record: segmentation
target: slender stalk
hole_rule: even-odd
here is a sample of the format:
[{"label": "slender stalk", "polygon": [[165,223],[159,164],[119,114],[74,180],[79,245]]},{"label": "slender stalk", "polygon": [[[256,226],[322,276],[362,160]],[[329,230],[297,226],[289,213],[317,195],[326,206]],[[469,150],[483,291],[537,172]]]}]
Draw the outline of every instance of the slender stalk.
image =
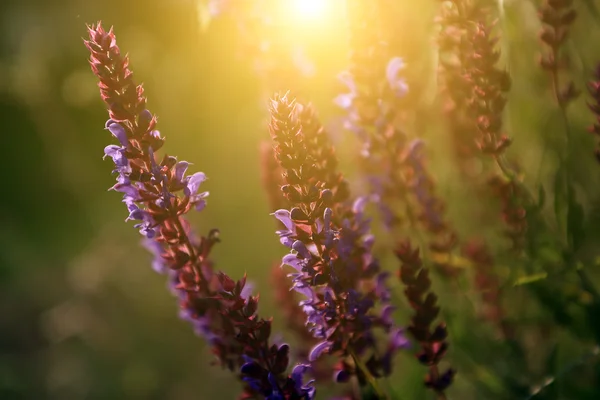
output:
[{"label": "slender stalk", "polygon": [[387,400],[388,398],[386,394],[382,391],[378,384],[376,379],[370,372],[368,368],[360,358],[356,354],[353,348],[349,346],[348,351],[354,362],[357,368],[359,369],[375,392],[379,400]]}]

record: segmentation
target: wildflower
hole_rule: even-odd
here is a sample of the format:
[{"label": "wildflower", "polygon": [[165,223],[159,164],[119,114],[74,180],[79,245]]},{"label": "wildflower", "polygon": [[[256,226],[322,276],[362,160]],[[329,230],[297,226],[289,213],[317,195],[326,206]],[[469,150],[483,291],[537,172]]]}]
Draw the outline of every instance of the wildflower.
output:
[{"label": "wildflower", "polygon": [[[435,185],[428,173],[425,163],[423,151],[425,145],[423,141],[419,139],[414,139],[409,145],[405,157],[406,170],[408,170],[407,177],[407,182],[413,193],[421,210],[419,218],[431,236],[430,249],[436,254],[445,255],[445,259],[450,260],[449,256],[457,244],[457,235],[453,228],[445,221],[445,203],[435,194]],[[436,264],[440,271],[446,275],[451,276],[455,275],[459,271],[447,261],[441,261],[442,257]]]},{"label": "wildflower", "polygon": [[406,135],[396,125],[397,114],[395,109],[398,99],[405,96],[408,90],[406,83],[400,72],[404,67],[404,61],[398,57],[390,57],[386,40],[385,29],[380,22],[385,6],[375,1],[366,6],[359,2],[349,2],[348,10],[350,46],[351,50],[349,70],[340,74],[340,78],[349,91],[337,97],[334,101],[347,112],[345,127],[359,135],[362,144],[361,165],[373,192],[377,195],[376,199],[385,223],[390,228],[399,225],[403,219],[397,209],[406,207],[406,216],[412,222],[414,218],[411,211],[407,206],[407,190],[402,173],[401,156],[406,144]]},{"label": "wildflower", "polygon": [[528,195],[522,186],[515,182],[499,175],[494,175],[487,181],[495,196],[500,199],[501,205],[502,218],[506,226],[505,233],[512,243],[512,249],[516,252],[522,251],[525,245],[526,237],[525,235],[528,229],[527,212],[525,206],[530,203]]},{"label": "wildflower", "polygon": [[[599,136],[600,136],[600,66],[597,66],[595,73],[595,80],[590,81],[588,85],[589,90],[592,97],[594,101],[594,103],[588,105],[590,109],[596,116],[596,122],[590,129],[591,132]],[[600,148],[595,149],[595,156],[600,163]]]},{"label": "wildflower", "polygon": [[[461,55],[462,87],[461,92],[467,91],[469,94],[465,112],[472,126],[476,127],[477,135],[476,144],[482,154],[491,158],[499,172],[493,173],[489,181],[494,190],[494,195],[499,195],[503,206],[503,218],[508,227],[507,231],[513,242],[513,248],[518,251],[523,247],[524,236],[527,226],[524,209],[517,211],[514,207],[509,210],[514,201],[509,192],[519,193],[521,202],[527,195],[518,179],[517,172],[505,161],[504,152],[511,143],[511,139],[504,133],[502,123],[503,111],[507,101],[506,95],[512,83],[508,73],[497,66],[501,53],[496,49],[497,39],[492,36],[493,25],[487,21],[489,17],[487,8],[472,11],[470,18],[465,15],[464,39],[468,44],[470,51]],[[465,9],[455,5],[464,13]],[[473,18],[470,24],[465,22]]]},{"label": "wildflower", "polygon": [[477,143],[478,132],[477,123],[470,112],[469,104],[473,96],[473,83],[469,78],[473,55],[476,54],[471,37],[478,21],[484,20],[489,12],[489,5],[485,2],[477,2],[457,0],[443,1],[438,19],[441,28],[438,38],[440,53],[441,74],[440,79],[444,101],[444,111],[457,162],[462,173],[470,177],[479,173],[473,168],[474,162],[481,156]]},{"label": "wildflower", "polygon": [[429,372],[425,380],[425,385],[436,392],[442,394],[451,385],[456,371],[450,368],[443,372],[440,372],[438,365],[444,356],[448,348],[446,325],[442,322],[434,326],[432,324],[438,316],[440,309],[437,304],[437,296],[430,291],[431,285],[428,270],[423,267],[418,248],[413,250],[410,242],[406,241],[399,244],[396,250],[396,256],[402,263],[399,272],[400,279],[406,287],[405,294],[411,306],[416,311],[407,330],[421,345],[421,352],[417,354],[418,361],[429,368]]},{"label": "wildflower", "polygon": [[145,237],[143,245],[154,254],[153,269],[168,276],[168,286],[180,301],[180,317],[191,322],[196,333],[204,337],[211,346],[221,365],[233,371],[239,368],[247,386],[246,393],[261,394],[270,399],[314,399],[315,392],[310,383],[304,384],[301,377],[309,368],[304,365],[296,366],[290,375],[285,375],[288,365],[288,346],[269,346],[271,323],[256,316],[258,297],[249,296],[245,278],[235,283],[223,273],[215,273],[209,256],[212,248],[219,240],[219,230],[211,230],[207,236],[196,237],[184,217],[191,209],[203,210],[208,192],[199,192],[200,185],[207,179],[202,172],[186,175],[189,164],[166,154],[159,162],[155,152],[163,146],[164,140],[156,129],[156,118],[147,109],[142,86],[135,86],[127,57],[122,56],[112,30],[106,31],[98,24],[88,27],[90,39],[84,42],[91,53],[90,64],[98,79],[102,98],[108,106],[110,118],[105,127],[120,143],[105,147],[105,155],[112,158],[118,178],[112,189],[121,192],[129,213],[127,220],[140,221],[136,226]]},{"label": "wildflower", "polygon": [[[335,169],[332,150],[314,116],[308,120],[304,115],[305,107],[282,95],[272,100],[270,130],[275,146],[275,155],[281,166],[286,184],[281,188],[293,208],[277,210],[273,215],[286,227],[278,232],[282,243],[292,250],[281,262],[296,270],[289,275],[293,280],[292,288],[306,298],[300,303],[307,317],[306,321],[312,335],[319,340],[310,353],[309,360],[316,360],[323,354],[339,354],[343,357],[362,358],[369,352],[365,370],[345,370],[342,375],[357,375],[364,385],[368,377],[390,374],[389,358],[403,345],[394,330],[394,342],[382,357],[377,352],[373,329],[379,327],[390,336],[394,328],[389,317],[387,289],[384,284],[385,278],[376,259],[371,254],[373,238],[369,231],[369,222],[363,214],[368,199],[360,198],[353,203],[340,202],[346,198],[346,189],[340,190],[342,179]],[[378,313],[375,308],[378,298],[382,299],[383,310]],[[380,285],[374,285],[379,276]],[[343,369],[346,364],[342,363],[338,366]]]},{"label": "wildflower", "polygon": [[221,312],[224,322],[220,336],[233,338],[242,345],[244,351],[243,356],[244,362],[240,369],[242,378],[253,392],[260,394],[266,399],[297,400],[310,400],[314,399],[316,391],[311,381],[304,383],[304,376],[309,370],[311,366],[304,364],[296,365],[289,375],[285,374],[288,368],[290,347],[286,344],[276,345],[270,345],[269,341],[271,334],[271,321],[260,318],[256,315],[258,304],[258,297],[245,294],[246,277],[236,282],[221,272],[218,277],[222,288],[216,299],[221,303]]},{"label": "wildflower", "polygon": [[510,145],[511,141],[502,131],[502,113],[506,103],[505,93],[510,89],[511,81],[507,72],[496,67],[500,54],[495,48],[498,39],[491,37],[492,25],[486,23],[482,20],[477,22],[469,37],[473,52],[467,59],[467,65],[466,78],[471,85],[472,95],[468,104],[470,113],[478,129],[479,136],[476,142],[479,148],[483,153],[498,156]]},{"label": "wildflower", "polygon": [[541,56],[540,61],[540,66],[551,74],[552,84],[556,99],[560,108],[564,108],[580,94],[576,88],[573,81],[570,81],[562,88],[559,81],[559,72],[564,64],[564,59],[560,53],[563,45],[566,40],[569,33],[569,29],[576,19],[577,15],[576,11],[572,8],[573,0],[546,0],[541,8],[539,13],[542,24],[543,24],[540,35],[541,40],[549,49],[548,53]]},{"label": "wildflower", "polygon": [[473,263],[475,274],[475,286],[480,293],[483,304],[483,309],[482,313],[483,317],[497,326],[506,340],[514,337],[513,327],[506,321],[505,312],[501,300],[501,290],[499,281],[493,270],[494,265],[494,261],[486,244],[480,240],[473,240],[466,243],[463,247],[463,254]]}]

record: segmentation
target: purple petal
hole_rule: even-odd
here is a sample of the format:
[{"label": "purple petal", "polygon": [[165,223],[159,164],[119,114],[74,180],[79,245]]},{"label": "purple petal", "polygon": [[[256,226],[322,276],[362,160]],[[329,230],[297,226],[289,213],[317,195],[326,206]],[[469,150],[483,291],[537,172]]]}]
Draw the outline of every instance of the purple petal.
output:
[{"label": "purple petal", "polygon": [[368,198],[365,196],[359,196],[355,201],[353,205],[353,212],[359,214],[363,213],[366,206],[368,202]]},{"label": "purple petal", "polygon": [[197,172],[189,177],[189,180],[188,180],[186,189],[184,190],[184,194],[189,196],[194,194],[198,191],[200,184],[206,180],[207,179],[205,174],[201,172]]},{"label": "purple petal", "polygon": [[398,57],[394,57],[388,64],[386,70],[386,75],[388,82],[396,97],[403,97],[408,91],[408,86],[403,78],[399,77],[399,72],[404,69],[405,65],[402,59]]},{"label": "purple petal", "polygon": [[390,333],[390,347],[395,350],[398,349],[409,349],[411,346],[410,340],[406,336],[403,329],[399,328]]},{"label": "purple petal", "polygon": [[298,254],[304,258],[309,259],[310,259],[312,255],[304,243],[298,240],[296,240],[292,245],[292,249],[298,252]]},{"label": "purple petal", "polygon": [[306,265],[306,261],[302,259],[299,259],[296,254],[287,254],[282,258],[282,262],[281,266],[286,265],[290,266],[298,271],[298,272],[302,272],[302,268]]},{"label": "purple petal", "polygon": [[353,98],[354,100],[355,95],[354,95],[350,93],[346,94],[341,94],[335,97],[334,99],[334,103],[343,109],[347,110],[348,109],[352,106]]},{"label": "purple petal", "polygon": [[314,299],[315,295],[314,291],[308,286],[296,286],[296,284],[293,288],[296,292],[303,295],[309,299]]},{"label": "purple petal", "polygon": [[113,121],[113,123],[109,124],[108,124],[107,128],[111,133],[114,137],[118,139],[122,146],[127,147],[129,143],[127,136],[127,134],[125,128],[121,125],[120,124]]},{"label": "purple petal", "polygon": [[338,383],[343,383],[348,382],[351,376],[347,371],[343,370],[336,370],[338,371],[334,371],[334,381]]},{"label": "purple petal", "polygon": [[189,165],[189,163],[185,161],[181,161],[176,164],[175,169],[175,177],[180,183],[183,179],[183,177]]},{"label": "purple petal", "polygon": [[283,223],[286,228],[291,232],[294,228],[294,224],[291,219],[289,210],[281,209],[279,209],[270,215],[274,215],[276,219]]},{"label": "purple petal", "polygon": [[324,353],[328,351],[331,347],[331,344],[327,341],[323,341],[314,346],[310,353],[308,358],[310,362],[313,362],[317,359]]},{"label": "purple petal", "polygon": [[251,282],[247,282],[240,294],[240,297],[246,300],[250,297],[254,288],[254,284]]}]

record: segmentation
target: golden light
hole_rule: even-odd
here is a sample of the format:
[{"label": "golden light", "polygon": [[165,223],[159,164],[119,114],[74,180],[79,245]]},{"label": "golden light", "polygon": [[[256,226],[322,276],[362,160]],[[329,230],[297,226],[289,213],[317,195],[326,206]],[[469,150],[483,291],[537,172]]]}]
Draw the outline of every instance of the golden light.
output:
[{"label": "golden light", "polygon": [[304,19],[308,19],[312,20],[324,18],[327,13],[328,3],[331,1],[325,0],[291,0],[291,8],[290,12],[297,18]]}]

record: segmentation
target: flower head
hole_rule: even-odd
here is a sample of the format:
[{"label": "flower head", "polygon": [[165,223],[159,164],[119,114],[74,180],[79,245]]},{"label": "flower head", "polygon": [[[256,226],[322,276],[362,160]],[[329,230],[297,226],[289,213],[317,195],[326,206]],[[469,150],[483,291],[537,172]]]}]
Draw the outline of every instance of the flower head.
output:
[{"label": "flower head", "polygon": [[[373,238],[369,231],[369,221],[363,213],[369,199],[359,198],[352,203],[346,201],[348,194],[345,182],[337,170],[332,148],[312,112],[310,118],[306,117],[306,107],[285,96],[278,96],[272,101],[270,131],[275,144],[275,155],[283,170],[285,185],[281,188],[292,209],[275,211],[274,215],[286,227],[278,232],[281,242],[292,250],[283,259],[283,264],[294,268],[290,275],[293,289],[304,297],[300,304],[306,315],[306,322],[312,335],[319,340],[309,355],[309,360],[317,360],[321,355],[340,353],[346,356],[368,357],[369,374],[379,376],[388,373],[386,356],[379,355],[373,329],[378,328],[389,334],[393,328],[388,313],[383,313],[376,306],[384,306],[389,298],[378,262],[371,253]],[[393,346],[387,349],[392,353],[398,348]]]},{"label": "flower head", "polygon": [[251,296],[245,279],[235,282],[224,274],[215,274],[210,256],[211,249],[219,240],[219,230],[211,230],[207,236],[197,237],[184,217],[191,209],[202,210],[206,204],[207,192],[200,192],[200,187],[207,177],[201,172],[187,174],[189,163],[168,155],[158,158],[156,152],[162,147],[164,140],[156,129],[156,118],[147,109],[142,87],[133,82],[128,59],[122,56],[112,30],[107,32],[99,25],[89,27],[90,39],[84,42],[91,53],[90,63],[99,80],[101,94],[108,107],[110,118],[105,127],[119,143],[106,146],[104,153],[114,161],[118,181],[111,189],[121,192],[129,213],[127,219],[140,222],[134,226],[145,236],[144,245],[154,256],[153,269],[168,276],[168,287],[179,300],[181,318],[190,322],[196,333],[206,339],[221,365],[233,371],[240,369],[248,393],[263,394],[265,398],[288,400],[313,399],[315,392],[310,383],[303,383],[302,376],[308,369],[304,366],[295,367],[289,376],[285,374],[288,364],[288,346],[269,346],[271,322],[257,317],[258,297]]}]

